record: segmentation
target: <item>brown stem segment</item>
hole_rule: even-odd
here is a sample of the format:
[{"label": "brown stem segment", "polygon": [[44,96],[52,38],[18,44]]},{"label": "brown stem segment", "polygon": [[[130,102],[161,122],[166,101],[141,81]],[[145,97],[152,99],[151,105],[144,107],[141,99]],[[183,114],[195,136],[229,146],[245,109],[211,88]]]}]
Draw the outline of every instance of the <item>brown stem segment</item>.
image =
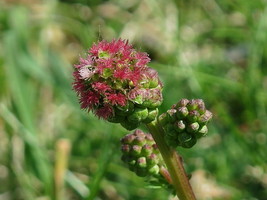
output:
[{"label": "brown stem segment", "polygon": [[192,188],[190,184],[187,176],[184,169],[181,158],[175,150],[169,147],[166,143],[164,139],[164,131],[159,123],[156,120],[146,125],[147,126],[157,145],[159,149],[167,167],[173,183],[173,185],[180,200],[196,200],[196,198],[193,192]]}]

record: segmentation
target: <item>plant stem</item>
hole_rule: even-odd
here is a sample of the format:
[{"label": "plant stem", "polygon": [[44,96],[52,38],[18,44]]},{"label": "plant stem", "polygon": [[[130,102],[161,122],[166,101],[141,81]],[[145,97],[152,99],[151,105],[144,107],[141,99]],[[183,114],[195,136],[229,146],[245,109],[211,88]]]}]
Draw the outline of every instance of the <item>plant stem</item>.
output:
[{"label": "plant stem", "polygon": [[159,149],[167,167],[171,177],[173,185],[180,200],[196,200],[196,198],[193,192],[192,188],[190,184],[187,176],[184,169],[181,158],[176,151],[168,146],[164,139],[164,131],[160,124],[156,120],[146,125],[147,126],[155,141]]}]

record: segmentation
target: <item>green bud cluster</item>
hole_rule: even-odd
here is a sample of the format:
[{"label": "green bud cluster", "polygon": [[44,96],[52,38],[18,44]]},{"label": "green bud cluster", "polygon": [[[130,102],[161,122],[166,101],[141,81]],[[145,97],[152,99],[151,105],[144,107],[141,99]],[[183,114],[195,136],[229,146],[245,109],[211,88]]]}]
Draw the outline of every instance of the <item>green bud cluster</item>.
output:
[{"label": "green bud cluster", "polygon": [[134,132],[125,136],[121,139],[122,161],[126,163],[131,171],[135,172],[138,176],[145,177],[149,176],[160,177],[160,171],[161,167],[164,167],[164,163],[162,159],[161,155],[151,135],[152,134],[147,134],[143,132],[140,130],[135,130]]},{"label": "green bud cluster", "polygon": [[[158,85],[154,88],[149,88],[135,89],[130,92],[128,97],[129,99],[126,106],[122,107],[123,106],[116,106],[114,115],[112,117],[108,118],[108,121],[115,123],[119,123],[125,128],[128,130],[133,130],[137,128],[141,123],[145,123],[146,124],[151,122],[157,118],[158,114],[158,107],[161,105],[162,101],[162,95],[161,93],[162,87],[161,83],[157,83]],[[156,83],[154,79],[153,85],[150,87],[154,87]],[[147,84],[152,82],[150,79]]]},{"label": "green bud cluster", "polygon": [[208,133],[207,123],[212,119],[212,113],[208,110],[206,110],[203,100],[199,99],[194,99],[190,100],[186,99],[181,99],[177,104],[173,105],[171,109],[159,116],[159,122],[163,127],[166,133],[165,138],[166,142],[170,145],[174,147],[181,146],[185,148],[190,148],[195,145],[198,139],[204,136]]}]

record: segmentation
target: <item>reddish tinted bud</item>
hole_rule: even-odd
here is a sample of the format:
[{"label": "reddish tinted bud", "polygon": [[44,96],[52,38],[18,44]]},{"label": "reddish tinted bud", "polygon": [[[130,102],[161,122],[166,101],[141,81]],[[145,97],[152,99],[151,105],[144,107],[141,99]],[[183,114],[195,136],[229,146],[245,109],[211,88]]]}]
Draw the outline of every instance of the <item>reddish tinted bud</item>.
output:
[{"label": "reddish tinted bud", "polygon": [[186,105],[190,102],[189,101],[188,99],[182,99],[178,102],[177,106],[179,107],[183,107],[188,106]]},{"label": "reddish tinted bud", "polygon": [[122,145],[121,149],[123,154],[122,156],[122,160],[126,163],[127,163],[130,169],[131,170],[135,172],[138,176],[151,176],[155,175],[157,176],[153,178],[160,177],[159,170],[161,167],[165,167],[163,160],[159,151],[151,135],[152,134],[147,134],[141,131],[142,130],[137,130],[132,133],[125,136],[121,140]]},{"label": "reddish tinted bud", "polygon": [[206,109],[203,100],[199,99],[194,99],[190,100],[186,99],[181,99],[177,104],[173,105],[171,109],[164,113],[159,117],[159,121],[165,130],[166,132],[165,139],[168,144],[174,147],[181,146],[186,148],[190,148],[198,141],[196,140],[206,135],[208,131],[206,124],[210,121],[212,117],[212,113]]}]

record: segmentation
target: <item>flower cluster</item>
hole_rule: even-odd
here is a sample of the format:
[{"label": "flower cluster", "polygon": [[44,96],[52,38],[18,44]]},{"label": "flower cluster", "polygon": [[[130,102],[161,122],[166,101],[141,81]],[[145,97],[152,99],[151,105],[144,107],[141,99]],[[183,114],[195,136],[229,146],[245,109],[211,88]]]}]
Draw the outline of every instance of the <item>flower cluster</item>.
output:
[{"label": "flower cluster", "polygon": [[173,105],[171,109],[159,116],[159,122],[163,127],[166,133],[165,138],[168,144],[175,147],[180,146],[187,148],[191,148],[192,146],[196,144],[197,140],[198,139],[206,135],[208,131],[207,124],[212,118],[212,113],[206,109],[203,100],[199,99],[187,100],[189,99],[181,99],[177,104]]},{"label": "flower cluster", "polygon": [[142,52],[138,52],[129,45],[127,41],[119,39],[111,42],[103,41],[93,45],[85,58],[80,58],[80,63],[75,66],[73,87],[79,97],[81,108],[92,112],[100,118],[105,119],[111,122],[119,123],[128,130],[132,130],[138,127],[140,123],[148,123],[152,121],[156,118],[158,112],[157,108],[162,102],[162,84],[159,79],[156,71],[148,67],[147,65],[150,60],[147,54]]},{"label": "flower cluster", "polygon": [[143,176],[159,175],[160,171],[160,168],[162,168],[164,163],[161,156],[159,151],[151,135],[152,134],[147,134],[137,129],[132,133],[125,136],[121,139],[121,149],[123,154],[122,157],[122,161],[126,163],[131,171],[135,172],[138,176],[145,177]]}]

